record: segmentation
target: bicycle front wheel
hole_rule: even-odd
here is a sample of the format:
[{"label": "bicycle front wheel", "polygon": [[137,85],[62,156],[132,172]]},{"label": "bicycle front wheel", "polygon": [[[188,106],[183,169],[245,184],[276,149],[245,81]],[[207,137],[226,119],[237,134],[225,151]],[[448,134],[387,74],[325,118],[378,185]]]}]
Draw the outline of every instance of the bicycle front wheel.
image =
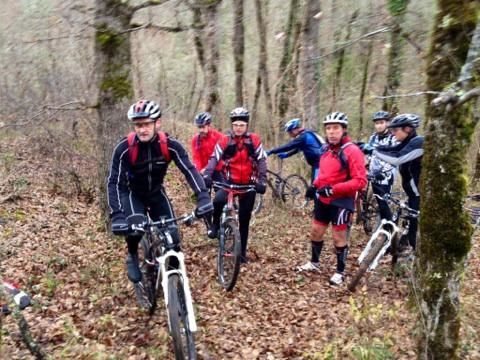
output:
[{"label": "bicycle front wheel", "polygon": [[139,259],[140,269],[142,273],[142,280],[134,285],[138,303],[142,307],[148,310],[150,314],[153,314],[157,305],[156,300],[156,280],[158,272],[155,267],[154,252],[151,246],[151,242],[146,235],[142,237],[139,248]]},{"label": "bicycle front wheel", "polygon": [[307,181],[299,175],[295,174],[292,174],[286,177],[281,187],[281,197],[283,202],[294,208],[303,208],[306,203],[305,194],[308,187]]},{"label": "bicycle front wheel", "polygon": [[194,334],[189,328],[188,313],[182,279],[178,274],[171,274],[168,279],[168,311],[170,330],[174,345],[175,356],[176,360],[192,359],[196,359],[196,354]]},{"label": "bicycle front wheel", "polygon": [[348,290],[353,292],[358,284],[360,280],[385,244],[385,234],[379,234],[372,245],[370,250],[361,263],[357,271],[347,286]]},{"label": "bicycle front wheel", "polygon": [[263,195],[257,193],[255,199],[254,206],[252,212],[252,214],[256,215],[260,212],[263,207]]},{"label": "bicycle front wheel", "polygon": [[240,270],[241,244],[240,234],[236,224],[232,219],[226,222],[224,228],[224,232],[220,237],[217,261],[217,269],[219,282],[226,291],[231,291],[235,286]]}]

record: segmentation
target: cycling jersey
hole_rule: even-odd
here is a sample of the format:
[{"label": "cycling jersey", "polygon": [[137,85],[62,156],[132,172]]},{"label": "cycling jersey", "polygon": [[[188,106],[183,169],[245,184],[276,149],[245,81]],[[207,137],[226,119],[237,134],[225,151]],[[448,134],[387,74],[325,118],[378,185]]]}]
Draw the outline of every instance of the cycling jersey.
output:
[{"label": "cycling jersey", "polygon": [[324,142],[322,138],[312,130],[308,129],[303,129],[298,136],[288,143],[273,149],[269,150],[269,153],[274,154],[284,153],[286,158],[301,151],[302,151],[304,155],[306,161],[309,165],[317,168],[321,152],[322,146]]},{"label": "cycling jersey", "polygon": [[402,177],[402,186],[404,190],[409,197],[416,196],[420,196],[418,188],[421,169],[421,161],[423,154],[423,147],[424,137],[417,135],[414,130],[404,141],[395,146],[379,146],[373,152],[374,156],[394,166],[399,166],[399,171]]},{"label": "cycling jersey", "polygon": [[[133,193],[139,197],[146,198],[156,195],[162,192],[163,188],[163,181],[168,167],[168,163],[162,154],[158,145],[157,134],[148,142],[138,142],[138,156],[133,166],[130,162],[129,155],[128,141],[126,137],[121,140],[116,146],[114,150],[110,166],[110,173],[108,179],[108,201],[112,215],[123,211],[121,200],[123,195]],[[187,153],[181,143],[171,137],[167,137],[167,144],[171,159],[172,159],[185,176],[190,186],[196,194],[207,191],[203,180],[189,159]]]},{"label": "cycling jersey", "polygon": [[214,151],[207,165],[205,173],[211,175],[219,162],[223,161],[222,171],[226,180],[232,183],[239,184],[252,184],[256,182],[266,183],[266,155],[262,145],[260,137],[254,133],[246,133],[241,136],[235,136],[232,134],[223,135],[217,143]]},{"label": "cycling jersey", "polygon": [[[207,166],[209,159],[213,152],[216,144],[219,139],[224,135],[215,129],[210,128],[208,132],[205,136],[201,136],[197,134],[193,137],[191,142],[192,154],[193,161],[196,168],[200,171],[204,169]],[[220,170],[222,165],[220,162],[215,170]]]},{"label": "cycling jersey", "polygon": [[[334,194],[330,197],[320,197],[319,200],[325,204],[330,204],[353,211],[354,209],[354,200],[357,192],[365,187],[367,182],[364,156],[361,150],[354,144],[350,140],[349,136],[344,136],[339,144],[329,144],[327,150],[320,156],[318,175],[312,184],[318,189],[327,186],[331,186]],[[345,166],[338,155],[343,145],[343,153],[347,161]]]},{"label": "cycling jersey", "polygon": [[[394,180],[395,172],[395,167],[388,163],[376,157],[372,156],[370,160],[369,169],[369,174],[372,178],[376,175],[381,173],[384,177],[381,179],[374,179],[371,181],[377,184],[384,185],[389,185],[393,184]],[[376,133],[372,134],[367,144],[371,147],[376,148],[379,146],[393,146],[398,144],[394,136],[387,130],[385,133],[381,134]]]}]

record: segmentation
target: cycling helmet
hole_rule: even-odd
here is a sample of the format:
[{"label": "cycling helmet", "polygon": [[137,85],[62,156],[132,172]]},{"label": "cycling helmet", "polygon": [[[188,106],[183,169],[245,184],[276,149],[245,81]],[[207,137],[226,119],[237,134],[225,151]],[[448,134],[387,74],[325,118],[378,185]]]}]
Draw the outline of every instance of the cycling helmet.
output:
[{"label": "cycling helmet", "polygon": [[331,124],[340,124],[345,127],[349,126],[348,125],[348,119],[346,115],[344,113],[340,112],[335,112],[328,114],[325,118],[323,122],[324,125]]},{"label": "cycling helmet", "polygon": [[242,107],[240,107],[233,109],[230,113],[229,118],[230,116],[231,121],[241,120],[242,121],[248,122],[249,120],[250,115],[248,110]]},{"label": "cycling helmet", "polygon": [[140,119],[149,118],[154,121],[161,117],[161,110],[159,106],[156,102],[147,100],[139,100],[129,108],[127,115],[130,120],[134,121]]},{"label": "cycling helmet", "polygon": [[374,113],[372,119],[374,122],[378,120],[390,120],[390,113],[386,111],[382,111],[382,110]]},{"label": "cycling helmet", "polygon": [[212,120],[212,117],[210,113],[206,112],[202,112],[198,114],[197,114],[194,120],[194,124],[197,126],[202,126],[210,124]]},{"label": "cycling helmet", "polygon": [[414,114],[400,114],[393,118],[392,122],[388,125],[388,129],[389,128],[408,127],[407,126],[414,128],[418,128],[420,123],[420,118],[418,115]]},{"label": "cycling helmet", "polygon": [[293,130],[301,127],[301,121],[299,118],[295,118],[290,120],[284,125],[284,131],[286,132],[290,132]]}]

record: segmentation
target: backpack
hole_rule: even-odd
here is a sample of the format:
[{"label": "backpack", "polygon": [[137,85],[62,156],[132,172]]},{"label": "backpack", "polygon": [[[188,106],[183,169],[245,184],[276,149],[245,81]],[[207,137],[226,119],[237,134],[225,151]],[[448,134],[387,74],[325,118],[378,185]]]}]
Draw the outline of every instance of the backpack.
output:
[{"label": "backpack", "polygon": [[[344,153],[344,149],[349,146],[353,144],[353,142],[347,142],[341,146],[339,151],[338,153],[338,157],[340,161],[342,170],[345,169],[347,170],[347,177],[350,178],[348,163],[347,159]],[[320,155],[321,156],[326,152],[328,151],[329,145],[327,144],[323,144],[322,147]]]},{"label": "backpack", "polygon": [[305,132],[306,133],[311,135],[317,142],[320,147],[321,147],[325,144],[325,140],[315,131],[308,129],[306,129]]},{"label": "backpack", "polygon": [[[231,135],[230,133],[228,142],[223,153],[224,157],[223,155],[224,160],[228,160],[235,156],[235,155],[238,150],[237,144],[234,140],[232,134]],[[247,134],[247,136],[243,143],[246,147],[248,152],[248,154],[251,159],[255,159],[255,151],[254,147],[253,142],[249,134]]]},{"label": "backpack", "polygon": [[[130,132],[127,137],[129,154],[130,164],[134,165],[138,157],[138,142],[136,139],[136,132]],[[167,134],[159,130],[157,133],[159,148],[160,146],[160,151],[163,156],[168,163],[171,159],[170,154],[168,149],[167,138]]]}]

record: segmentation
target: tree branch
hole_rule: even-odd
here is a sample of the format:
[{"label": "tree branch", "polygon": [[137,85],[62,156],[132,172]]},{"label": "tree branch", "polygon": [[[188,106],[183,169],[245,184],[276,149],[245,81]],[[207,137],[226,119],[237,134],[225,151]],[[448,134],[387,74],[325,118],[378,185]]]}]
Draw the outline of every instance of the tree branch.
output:
[{"label": "tree branch", "polygon": [[137,11],[148,7],[161,5],[169,1],[170,0],[148,0],[150,1],[145,1],[144,3],[134,6],[130,7],[132,14]]},{"label": "tree branch", "polygon": [[440,92],[434,91],[423,91],[419,92],[404,94],[400,94],[384,96],[375,96],[374,99],[384,99],[393,98],[408,97],[412,97],[424,95],[436,95],[440,94]]}]

